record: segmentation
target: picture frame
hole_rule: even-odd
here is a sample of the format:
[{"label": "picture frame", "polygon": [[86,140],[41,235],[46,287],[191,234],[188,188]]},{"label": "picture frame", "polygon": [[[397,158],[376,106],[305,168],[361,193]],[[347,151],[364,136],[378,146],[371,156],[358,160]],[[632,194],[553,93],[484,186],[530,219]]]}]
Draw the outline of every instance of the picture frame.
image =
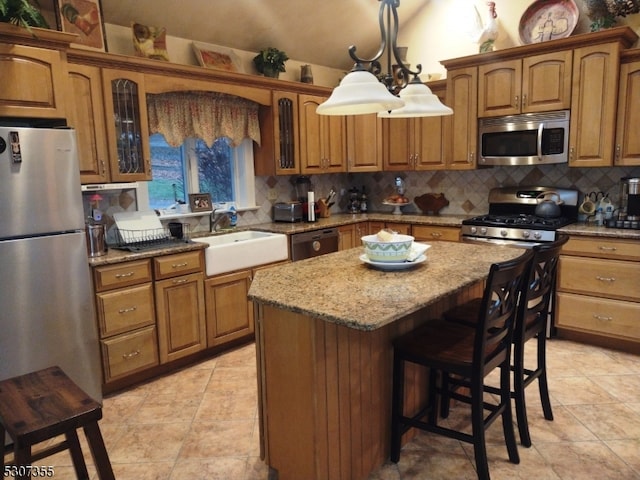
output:
[{"label": "picture frame", "polygon": [[74,33],[78,35],[78,40],[70,46],[81,48],[107,52],[106,37],[102,12],[101,0],[55,0],[55,7],[56,19],[58,30],[68,33]]},{"label": "picture frame", "polygon": [[198,193],[196,194],[189,194],[189,203],[191,212],[200,212],[211,211],[212,209],[211,195],[208,193]]},{"label": "picture frame", "polygon": [[243,69],[239,57],[232,49],[210,45],[198,42],[192,42],[193,49],[197,60],[200,66],[207,68],[236,73],[243,73]]}]

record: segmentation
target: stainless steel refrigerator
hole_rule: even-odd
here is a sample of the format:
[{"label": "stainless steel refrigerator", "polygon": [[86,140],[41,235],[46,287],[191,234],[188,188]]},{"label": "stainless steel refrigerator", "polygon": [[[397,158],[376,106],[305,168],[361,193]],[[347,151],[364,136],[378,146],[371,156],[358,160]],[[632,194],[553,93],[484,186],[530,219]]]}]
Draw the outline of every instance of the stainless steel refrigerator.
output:
[{"label": "stainless steel refrigerator", "polygon": [[97,401],[101,401],[101,372],[93,293],[87,254],[76,139],[74,130],[65,128],[0,127],[0,380],[55,365],[59,366],[82,388]]}]

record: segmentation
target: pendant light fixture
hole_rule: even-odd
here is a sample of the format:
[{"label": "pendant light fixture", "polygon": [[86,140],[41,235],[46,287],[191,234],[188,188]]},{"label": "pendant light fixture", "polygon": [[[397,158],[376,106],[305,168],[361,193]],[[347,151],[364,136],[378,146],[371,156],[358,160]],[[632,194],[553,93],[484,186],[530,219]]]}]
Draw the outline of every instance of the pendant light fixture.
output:
[{"label": "pendant light fixture", "polygon": [[[329,99],[317,107],[316,113],[323,115],[353,115],[377,113],[379,117],[398,118],[449,115],[453,113],[452,109],[444,105],[418,77],[422,70],[422,65],[417,65],[415,71],[410,70],[401,57],[397,44],[398,28],[398,17],[397,10],[401,0],[381,0],[378,19],[381,33],[381,42],[378,52],[370,59],[362,59],[357,56],[355,46],[349,47],[349,54],[355,63],[352,69],[342,80],[339,86],[334,89]],[[379,61],[386,49],[387,72],[382,75],[382,67]],[[394,66],[396,71],[395,79],[391,70]],[[396,63],[392,66],[392,53]]]}]

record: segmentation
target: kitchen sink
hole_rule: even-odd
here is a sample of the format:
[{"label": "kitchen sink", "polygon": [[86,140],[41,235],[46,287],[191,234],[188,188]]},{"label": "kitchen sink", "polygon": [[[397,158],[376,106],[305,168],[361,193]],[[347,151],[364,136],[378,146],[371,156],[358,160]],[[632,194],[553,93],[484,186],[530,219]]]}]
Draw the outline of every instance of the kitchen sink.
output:
[{"label": "kitchen sink", "polygon": [[288,243],[286,235],[274,233],[248,230],[226,233],[204,237],[194,238],[192,241],[209,244],[205,251],[206,270],[207,276],[215,275],[236,270],[248,268],[288,259]]}]

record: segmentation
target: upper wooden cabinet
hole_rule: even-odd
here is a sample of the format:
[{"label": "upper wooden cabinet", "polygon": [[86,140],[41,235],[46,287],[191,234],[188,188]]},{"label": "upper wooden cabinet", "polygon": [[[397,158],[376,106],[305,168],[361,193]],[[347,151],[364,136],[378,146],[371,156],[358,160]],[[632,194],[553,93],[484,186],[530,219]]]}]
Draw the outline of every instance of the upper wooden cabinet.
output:
[{"label": "upper wooden cabinet", "polygon": [[316,108],[327,99],[325,97],[313,95],[299,94],[300,148],[301,174],[337,173],[346,171],[346,121],[344,116],[331,116],[317,115]]},{"label": "upper wooden cabinet", "polygon": [[568,109],[571,101],[571,77],[573,52],[568,50],[504,61],[479,66],[479,78],[478,117],[485,117]]},{"label": "upper wooden cabinet", "polygon": [[99,67],[69,63],[68,72],[69,105],[67,109],[67,123],[76,130],[79,158],[81,183],[102,183],[109,182],[110,178],[106,130],[104,115],[101,72]]},{"label": "upper wooden cabinet", "polygon": [[0,116],[61,119],[66,117],[65,101],[66,85],[66,67],[64,54],[58,50],[29,46],[0,43],[0,102]]},{"label": "upper wooden cabinet", "polygon": [[620,71],[620,84],[618,96],[618,109],[616,125],[616,136],[614,166],[635,166],[640,165],[640,136],[637,132],[638,125],[640,125],[640,84],[640,50],[636,50],[631,53],[622,55],[622,63]]},{"label": "upper wooden cabinet", "polygon": [[254,148],[255,168],[256,174],[261,176],[274,175],[292,175],[300,173],[299,136],[298,94],[293,92],[272,91],[272,106],[265,106],[260,108],[261,146]]},{"label": "upper wooden cabinet", "polygon": [[581,47],[574,50],[573,84],[569,146],[569,165],[575,167],[600,167],[613,165],[613,160],[620,57],[620,43],[610,43]]},{"label": "upper wooden cabinet", "polygon": [[[383,129],[383,170],[387,171],[430,170],[442,169],[446,168],[444,153],[444,139],[443,139],[446,117],[440,116],[430,117],[383,119],[382,123]],[[440,97],[441,101],[445,102],[445,83],[441,82],[440,87],[432,87],[432,92]]]},{"label": "upper wooden cabinet", "polygon": [[346,117],[347,147],[347,170],[350,172],[373,172],[382,170],[383,143],[382,120],[375,114],[367,115],[352,115]]},{"label": "upper wooden cabinet", "polygon": [[102,72],[102,82],[110,164],[111,181],[135,181],[152,179],[146,97],[143,73],[124,70],[105,68]]},{"label": "upper wooden cabinet", "polygon": [[478,67],[467,67],[448,71],[447,75],[446,104],[454,110],[453,115],[445,117],[444,144],[444,155],[448,169],[457,170],[475,169],[477,160],[477,150],[478,134],[477,117]]}]

